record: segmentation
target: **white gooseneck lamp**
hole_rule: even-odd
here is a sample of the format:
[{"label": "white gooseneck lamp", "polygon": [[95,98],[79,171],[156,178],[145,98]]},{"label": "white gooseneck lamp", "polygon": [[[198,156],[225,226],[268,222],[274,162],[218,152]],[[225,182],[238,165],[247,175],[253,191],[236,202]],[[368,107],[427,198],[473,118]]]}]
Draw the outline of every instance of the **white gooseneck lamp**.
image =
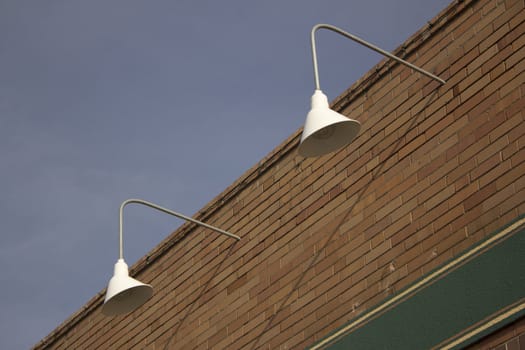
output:
[{"label": "white gooseneck lamp", "polygon": [[311,99],[311,109],[307,116],[298,150],[299,154],[305,157],[316,157],[330,153],[352,142],[358,134],[361,126],[359,122],[349,118],[329,108],[327,96],[320,89],[315,39],[315,32],[319,29],[327,29],[340,34],[379,53],[411,68],[443,84],[444,80],[400,58],[334,26],[326,24],[317,24],[312,28],[311,35],[311,46],[314,70],[315,86],[315,91]]},{"label": "white gooseneck lamp", "polygon": [[130,312],[134,310],[146,302],[153,295],[153,289],[151,285],[143,283],[129,276],[128,267],[123,258],[123,237],[122,233],[123,221],[123,210],[125,206],[132,203],[144,205],[207,228],[234,239],[238,241],[240,237],[223,230],[181,214],[140,199],[128,199],[121,204],[120,209],[119,242],[119,258],[114,268],[114,275],[110,280],[107,289],[102,311],[106,315],[111,316],[123,314]]}]

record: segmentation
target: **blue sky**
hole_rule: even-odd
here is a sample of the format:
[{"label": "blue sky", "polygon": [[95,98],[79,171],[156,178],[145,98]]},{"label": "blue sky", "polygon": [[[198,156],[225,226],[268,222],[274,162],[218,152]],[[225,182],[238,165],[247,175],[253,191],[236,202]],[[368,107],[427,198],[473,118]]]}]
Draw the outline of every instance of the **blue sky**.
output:
[{"label": "blue sky", "polygon": [[[39,341],[107,285],[118,253],[118,208],[123,199],[139,197],[191,216],[302,125],[314,90],[309,37],[312,26],[318,23],[334,24],[391,52],[450,3],[442,0],[303,1],[293,0],[270,1],[67,0],[4,0],[0,2],[0,259],[2,270],[0,277],[0,349],[27,349]],[[321,86],[331,101],[383,58],[375,53],[331,32],[321,31],[317,37]],[[153,248],[183,222],[145,207],[126,208],[125,256],[129,266]]]}]

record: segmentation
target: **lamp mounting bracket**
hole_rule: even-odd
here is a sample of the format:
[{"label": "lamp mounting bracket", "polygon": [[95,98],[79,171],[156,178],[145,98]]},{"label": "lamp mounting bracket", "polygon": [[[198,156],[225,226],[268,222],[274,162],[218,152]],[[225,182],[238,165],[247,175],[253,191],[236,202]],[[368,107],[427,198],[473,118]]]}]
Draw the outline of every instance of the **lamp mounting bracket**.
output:
[{"label": "lamp mounting bracket", "polygon": [[312,55],[314,70],[314,75],[316,90],[321,90],[320,87],[318,69],[315,36],[316,31],[320,29],[325,29],[330,30],[346,37],[366,47],[400,63],[413,69],[422,74],[443,84],[447,83],[444,80],[431,73],[408,62],[376,46],[358,37],[332,25],[326,24],[316,24],[311,31],[311,43]]},{"label": "lamp mounting bracket", "polygon": [[212,230],[221,234],[225,235],[238,241],[240,237],[221,229],[184,215],[165,208],[153,203],[140,199],[128,199],[123,202],[120,207],[119,224],[119,258],[123,260],[123,210],[126,205],[131,204],[141,204],[165,213],[179,218],[196,224]]}]

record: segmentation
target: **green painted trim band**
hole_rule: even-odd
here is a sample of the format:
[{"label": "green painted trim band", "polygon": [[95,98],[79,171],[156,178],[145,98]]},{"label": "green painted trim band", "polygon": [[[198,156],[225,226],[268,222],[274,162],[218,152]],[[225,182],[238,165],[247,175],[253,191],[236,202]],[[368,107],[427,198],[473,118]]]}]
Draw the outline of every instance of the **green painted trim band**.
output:
[{"label": "green painted trim band", "polygon": [[[490,267],[491,263],[479,258],[494,250],[498,258],[496,262],[506,264],[499,261],[509,255],[505,250],[513,251],[516,244],[525,244],[524,233],[525,217],[521,217],[469,249],[459,256],[433,271],[402,291],[341,328],[314,345],[309,349],[323,349],[332,345],[337,349],[338,343],[345,342],[346,338],[351,337],[356,333],[365,334],[372,324],[386,321],[377,322],[381,318],[391,318],[393,313],[400,312],[395,310],[405,303],[409,303],[414,299],[420,299],[425,297],[423,291],[434,285],[442,289],[448,283],[458,283],[457,281],[449,282],[445,280],[448,276],[452,276],[447,280],[454,280],[454,276],[459,275],[469,266],[471,273],[483,275],[484,271],[478,273],[473,264],[482,262],[485,268]],[[506,298],[515,298],[515,293],[521,293],[522,298],[525,287],[522,276],[518,283],[510,286],[513,290],[522,289]],[[522,261],[514,261],[518,275],[525,275]],[[446,303],[449,296],[443,296],[435,300],[427,300],[427,302]],[[514,243],[504,244],[516,231],[518,236]],[[476,294],[476,288],[484,288],[481,284],[480,286],[469,286],[469,293]],[[510,266],[498,267],[506,269],[513,268],[511,261]],[[454,285],[455,289],[465,287],[461,285]],[[504,247],[496,251],[494,247],[502,246]],[[510,291],[501,290],[500,295]],[[490,271],[497,275],[499,271]],[[433,344],[442,343],[443,339]],[[458,329],[456,334],[464,330]],[[377,334],[378,338],[385,334]],[[487,296],[480,296],[481,300]],[[359,344],[360,348],[365,344]],[[475,283],[480,284],[478,279]],[[404,320],[396,320],[403,322]],[[480,334],[481,330],[476,334]]]},{"label": "green painted trim band", "polygon": [[499,325],[506,320],[510,319],[514,320],[518,316],[522,316],[525,312],[525,301],[523,300],[515,306],[482,323],[475,328],[469,331],[458,337],[454,340],[449,342],[442,343],[435,347],[436,349],[447,350],[454,349],[460,346],[464,346],[468,342],[470,342],[474,339],[478,339],[481,335],[485,335],[489,331],[493,329]]}]

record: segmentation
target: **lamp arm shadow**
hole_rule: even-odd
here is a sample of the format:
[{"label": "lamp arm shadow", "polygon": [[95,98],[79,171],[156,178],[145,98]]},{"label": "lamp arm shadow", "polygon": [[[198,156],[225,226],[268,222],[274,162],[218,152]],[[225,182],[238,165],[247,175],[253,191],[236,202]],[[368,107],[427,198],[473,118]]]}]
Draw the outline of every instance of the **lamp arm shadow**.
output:
[{"label": "lamp arm shadow", "polygon": [[316,49],[315,38],[315,34],[318,29],[327,29],[342,35],[368,48],[394,60],[415,70],[445,85],[446,81],[429,72],[410,63],[378,47],[354,35],[344,31],[339,28],[332,25],[326,24],[317,24],[312,28],[311,33],[311,43],[312,55],[314,70],[314,75],[316,90],[320,90],[320,86],[319,79],[317,58]]},{"label": "lamp arm shadow", "polygon": [[221,229],[184,215],[165,208],[150,202],[140,199],[128,199],[123,202],[120,207],[119,224],[119,258],[123,260],[123,210],[126,205],[131,204],[141,204],[165,213],[179,218],[196,224],[212,230],[221,234],[225,235],[238,241],[240,240],[240,237]]}]

